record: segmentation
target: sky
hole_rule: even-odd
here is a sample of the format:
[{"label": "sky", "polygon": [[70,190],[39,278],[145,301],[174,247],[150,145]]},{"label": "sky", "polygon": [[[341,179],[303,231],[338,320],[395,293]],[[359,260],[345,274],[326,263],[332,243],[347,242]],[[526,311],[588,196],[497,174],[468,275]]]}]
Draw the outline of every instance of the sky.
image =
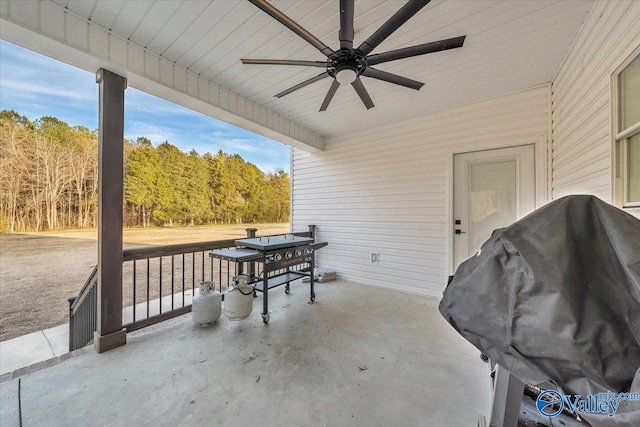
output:
[{"label": "sky", "polygon": [[[280,170],[290,172],[290,151],[288,146],[129,87],[125,93],[125,138],[134,141],[140,136],[148,137],[155,146],[167,140],[188,154],[194,148],[200,155],[208,152],[215,154],[219,149],[229,154],[238,154],[265,172]],[[93,74],[4,41],[0,39],[0,109],[14,110],[32,120],[45,116],[54,116],[72,126],[83,125],[90,129],[98,129],[98,87]]]}]

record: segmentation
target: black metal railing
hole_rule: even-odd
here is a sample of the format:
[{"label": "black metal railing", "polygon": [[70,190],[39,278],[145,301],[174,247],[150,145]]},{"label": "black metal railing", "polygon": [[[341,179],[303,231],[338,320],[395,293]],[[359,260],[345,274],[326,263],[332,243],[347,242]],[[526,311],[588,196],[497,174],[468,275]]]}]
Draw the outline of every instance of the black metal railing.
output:
[{"label": "black metal railing", "polygon": [[132,249],[125,250],[123,254],[123,327],[129,332],[151,325],[191,311],[191,300],[199,283],[212,280],[222,284],[224,278],[228,285],[233,273],[228,265],[216,265],[209,256],[209,251],[233,247],[235,239]]},{"label": "black metal railing", "polygon": [[67,298],[69,305],[69,352],[86,346],[92,340],[96,329],[97,323],[97,266],[95,266],[89,276],[78,295]]},{"label": "black metal railing", "polygon": [[[123,252],[123,327],[129,332],[187,313],[191,311],[191,301],[196,292],[196,287],[203,281],[214,281],[222,294],[238,273],[238,265],[227,260],[213,259],[208,255],[211,250],[234,248],[236,239],[227,240],[129,249]],[[258,278],[262,275],[261,266],[254,263],[243,263],[242,270]],[[309,231],[293,233],[298,236],[308,237],[313,235],[313,227]],[[256,237],[256,228],[247,228],[247,237]]]},{"label": "black metal railing", "polygon": [[[221,293],[226,289],[238,273],[238,266],[234,263],[209,257],[210,250],[232,248],[236,239],[127,249],[123,251],[123,327],[129,332],[190,312],[192,299],[200,282],[207,281],[215,281]],[[68,298],[70,305],[70,330],[69,347],[70,351],[80,348],[92,341],[97,322],[97,268],[94,269],[78,296]],[[261,264],[245,263],[242,270],[258,278],[263,274]],[[292,233],[304,237],[314,237],[314,226],[309,226],[309,231]],[[247,231],[247,237],[256,237],[256,229],[250,227]]]}]

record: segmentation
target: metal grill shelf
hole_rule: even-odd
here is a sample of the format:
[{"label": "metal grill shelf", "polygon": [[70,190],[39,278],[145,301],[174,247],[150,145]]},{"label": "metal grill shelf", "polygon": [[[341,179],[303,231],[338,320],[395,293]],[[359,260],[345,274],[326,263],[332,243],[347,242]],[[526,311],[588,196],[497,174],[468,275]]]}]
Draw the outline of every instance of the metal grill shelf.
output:
[{"label": "metal grill shelf", "polygon": [[[269,277],[267,281],[268,285],[268,289],[274,288],[309,275],[301,272],[295,271],[297,272],[288,272],[274,276],[275,277]],[[260,292],[264,292],[264,280],[260,280],[262,281],[255,282],[255,290]]]}]

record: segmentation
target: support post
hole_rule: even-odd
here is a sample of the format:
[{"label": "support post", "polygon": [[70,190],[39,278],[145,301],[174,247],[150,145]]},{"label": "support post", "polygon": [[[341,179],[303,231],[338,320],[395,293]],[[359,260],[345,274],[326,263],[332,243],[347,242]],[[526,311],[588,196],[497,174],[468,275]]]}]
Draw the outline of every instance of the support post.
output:
[{"label": "support post", "polygon": [[96,80],[99,86],[99,103],[98,216],[98,273],[97,283],[98,289],[96,331],[94,335],[94,347],[98,354],[126,344],[126,331],[122,326],[122,274],[123,252],[123,173],[124,105],[124,94],[126,87],[126,78],[101,68],[97,73]]},{"label": "support post", "polygon": [[[251,281],[255,276],[256,262],[249,262],[248,270],[247,273]],[[255,228],[246,228],[247,238],[255,238],[256,236],[257,229]]]},{"label": "support post", "polygon": [[75,331],[75,327],[74,329],[75,324],[72,311],[72,306],[78,296],[68,296],[67,300],[69,304],[69,352],[73,351],[74,349]]},{"label": "support post", "polygon": [[498,365],[496,371],[490,427],[517,427],[519,418],[525,384],[519,378],[512,374],[507,370]]}]

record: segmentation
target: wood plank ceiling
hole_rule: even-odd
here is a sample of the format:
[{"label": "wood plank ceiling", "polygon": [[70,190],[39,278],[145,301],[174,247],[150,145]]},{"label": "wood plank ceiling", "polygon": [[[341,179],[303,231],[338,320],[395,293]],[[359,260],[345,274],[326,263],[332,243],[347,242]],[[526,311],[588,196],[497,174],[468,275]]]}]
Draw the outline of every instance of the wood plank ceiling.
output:
[{"label": "wood plank ceiling", "polygon": [[[54,0],[69,10],[202,76],[240,95],[277,112],[322,135],[328,137],[419,114],[519,90],[551,81],[592,6],[592,0],[538,0],[532,1],[500,0],[434,0],[373,51],[375,53],[467,34],[463,48],[381,64],[377,68],[423,82],[425,86],[418,91],[364,77],[363,81],[376,106],[367,111],[352,87],[341,86],[326,113],[318,111],[331,82],[329,77],[279,99],[273,95],[319,73],[317,68],[285,66],[243,65],[240,58],[325,60],[325,56],[246,0],[109,0]],[[337,0],[324,1],[310,0],[275,0],[273,4],[333,49],[338,49],[339,12]],[[355,47],[362,42],[403,5],[404,1],[358,0],[355,6]]]}]

